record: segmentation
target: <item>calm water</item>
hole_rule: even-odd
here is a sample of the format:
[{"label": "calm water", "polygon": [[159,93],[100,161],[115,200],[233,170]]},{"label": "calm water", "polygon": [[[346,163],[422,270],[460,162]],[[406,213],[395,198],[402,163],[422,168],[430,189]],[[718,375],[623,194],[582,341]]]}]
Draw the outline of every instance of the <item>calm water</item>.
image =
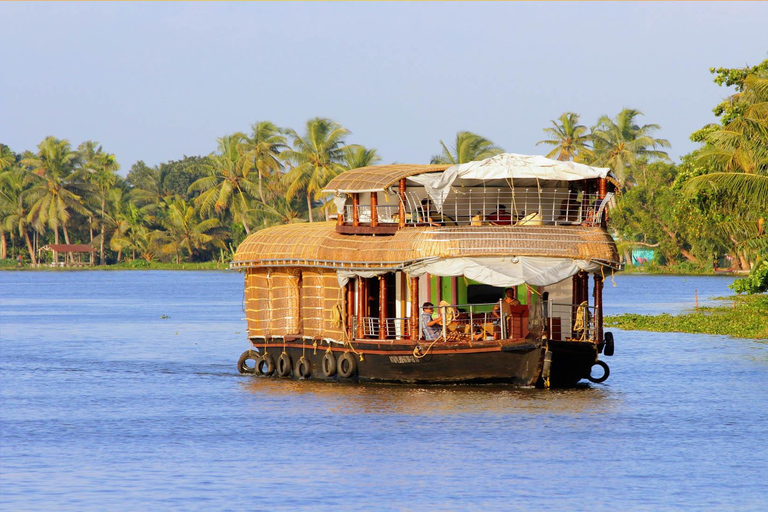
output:
[{"label": "calm water", "polygon": [[[0,510],[285,510],[289,509],[394,510],[531,510],[716,509],[767,510],[768,502],[768,344],[719,336],[616,332],[616,356],[607,359],[613,373],[605,384],[564,391],[482,387],[351,386],[242,377],[235,372],[236,357],[247,348],[242,310],[242,275],[226,272],[0,272]],[[617,287],[606,285],[607,312],[678,312],[693,305],[694,289],[700,297],[727,295],[731,278],[616,276]]]}]

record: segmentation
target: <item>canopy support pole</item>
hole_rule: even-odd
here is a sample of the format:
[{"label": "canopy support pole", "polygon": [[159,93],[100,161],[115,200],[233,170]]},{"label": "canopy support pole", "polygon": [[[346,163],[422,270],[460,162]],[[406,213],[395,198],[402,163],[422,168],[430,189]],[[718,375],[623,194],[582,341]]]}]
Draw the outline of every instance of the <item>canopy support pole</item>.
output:
[{"label": "canopy support pole", "polygon": [[[607,192],[607,180],[604,178],[599,178],[599,199],[601,203],[605,197]],[[599,218],[600,223],[603,228],[607,227],[607,208],[604,208],[600,219]]]},{"label": "canopy support pole", "polygon": [[355,308],[354,307],[355,304],[354,299],[355,295],[354,290],[354,285],[352,280],[349,280],[346,285],[347,307],[346,306],[347,322],[347,328],[349,339],[353,339],[355,335],[353,328],[353,321]]},{"label": "canopy support pole", "polygon": [[359,226],[359,193],[352,193],[353,202],[352,221],[352,225],[356,227]]},{"label": "canopy support pole", "polygon": [[358,297],[357,308],[358,316],[356,337],[361,340],[364,336],[364,328],[365,306],[367,300],[364,279],[363,277],[357,277],[358,287]]},{"label": "canopy support pole", "polygon": [[411,307],[410,330],[411,339],[415,341],[419,339],[420,335],[419,330],[419,306],[418,302],[419,294],[419,281],[417,277],[410,277],[410,299]]},{"label": "canopy support pole", "polygon": [[595,313],[594,317],[595,323],[595,330],[596,342],[600,345],[603,341],[603,329],[602,306],[602,300],[603,280],[602,276],[596,273],[594,276],[594,297]]},{"label": "canopy support pole", "polygon": [[371,220],[370,227],[378,227],[378,208],[377,210],[378,202],[378,192],[371,192],[370,199]]},{"label": "canopy support pole", "polygon": [[387,339],[386,317],[387,307],[387,283],[385,275],[378,276],[379,282],[379,339],[383,340]]}]

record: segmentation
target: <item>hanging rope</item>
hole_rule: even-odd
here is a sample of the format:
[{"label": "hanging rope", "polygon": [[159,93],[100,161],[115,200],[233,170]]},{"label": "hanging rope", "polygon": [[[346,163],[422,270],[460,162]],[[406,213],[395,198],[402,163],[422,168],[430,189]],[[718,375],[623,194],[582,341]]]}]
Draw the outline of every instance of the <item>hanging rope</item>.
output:
[{"label": "hanging rope", "polygon": [[583,301],[578,307],[573,329],[575,331],[581,331],[582,333],[579,341],[585,341],[587,333],[587,328],[589,324],[589,320],[588,301]]},{"label": "hanging rope", "polygon": [[416,346],[413,351],[413,355],[416,359],[420,359],[426,356],[435,344],[440,338],[437,338],[429,345],[425,352],[421,353],[420,352],[420,346]]}]

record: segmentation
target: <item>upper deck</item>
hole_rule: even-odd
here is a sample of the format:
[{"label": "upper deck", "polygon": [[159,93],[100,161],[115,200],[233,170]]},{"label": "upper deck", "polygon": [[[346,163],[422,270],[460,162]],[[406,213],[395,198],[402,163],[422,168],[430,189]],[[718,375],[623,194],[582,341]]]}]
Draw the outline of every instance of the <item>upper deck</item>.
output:
[{"label": "upper deck", "polygon": [[348,171],[335,178],[325,188],[326,193],[333,194],[337,210],[337,232],[347,234],[393,234],[401,229],[428,226],[436,227],[533,226],[575,226],[604,227],[606,206],[612,196],[615,183],[609,175],[609,170],[579,164],[513,154],[504,154],[478,162],[453,166],[441,165],[397,165],[375,166]]}]

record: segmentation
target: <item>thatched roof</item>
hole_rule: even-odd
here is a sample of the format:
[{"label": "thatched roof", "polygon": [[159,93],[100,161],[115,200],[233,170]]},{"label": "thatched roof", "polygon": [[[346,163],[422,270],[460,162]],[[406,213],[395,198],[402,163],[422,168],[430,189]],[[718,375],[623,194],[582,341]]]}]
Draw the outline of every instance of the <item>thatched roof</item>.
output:
[{"label": "thatched roof", "polygon": [[618,268],[619,258],[613,238],[601,228],[576,226],[424,227],[405,228],[390,236],[345,235],[337,233],[334,222],[283,225],[262,230],[250,235],[239,247],[232,262],[232,268],[293,266],[361,269],[362,268],[401,268],[406,264],[430,259],[489,256],[535,256],[589,260]]},{"label": "thatched roof", "polygon": [[451,165],[424,165],[402,164],[394,164],[392,165],[370,166],[346,171],[335,178],[324,188],[324,192],[333,193],[352,193],[382,191],[399,182],[400,179],[415,175],[431,172],[442,172]]}]

